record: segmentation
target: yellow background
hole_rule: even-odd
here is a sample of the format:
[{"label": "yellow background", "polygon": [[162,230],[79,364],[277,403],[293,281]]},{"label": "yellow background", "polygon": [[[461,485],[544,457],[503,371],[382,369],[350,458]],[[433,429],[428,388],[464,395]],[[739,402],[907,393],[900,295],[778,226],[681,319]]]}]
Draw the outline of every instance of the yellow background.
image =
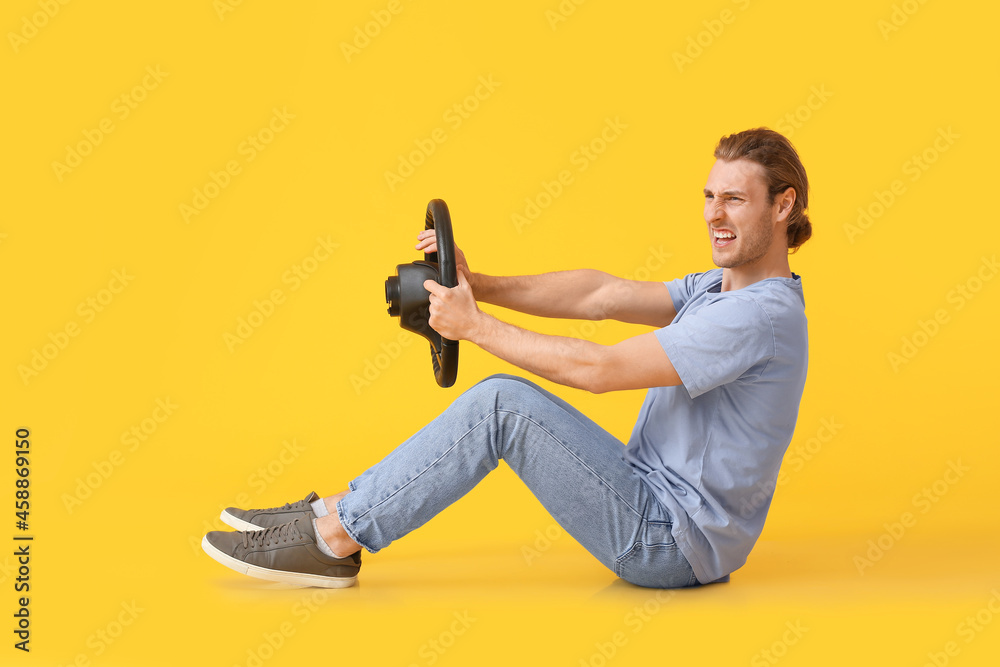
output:
[{"label": "yellow background", "polygon": [[[413,1],[335,3],[10,1],[2,12],[3,161],[0,235],[3,329],[0,428],[10,445],[18,426],[31,429],[31,653],[14,650],[14,447],[4,449],[0,571],[1,663],[15,665],[280,665],[653,664],[993,664],[1000,649],[996,408],[998,282],[989,269],[997,251],[995,90],[997,8],[989,3],[722,1],[698,3],[520,1],[495,3]],[[814,237],[791,261],[804,280],[811,339],[810,375],[785,469],[761,542],[730,584],[663,595],[621,584],[560,529],[505,466],[427,526],[366,561],[359,587],[344,591],[288,590],[237,575],[207,558],[197,544],[227,504],[267,506],[338,490],[486,375],[512,367],[464,344],[456,388],[436,388],[423,341],[399,342],[400,328],[384,311],[383,282],[396,265],[420,258],[412,248],[429,198],[444,198],[473,270],[507,275],[587,266],[659,281],[710,268],[699,195],[719,136],[762,124],[787,132],[809,170]],[[595,396],[545,383],[623,440],[630,434],[643,392]],[[591,328],[499,312],[500,317],[538,330],[610,343],[643,330],[610,323]],[[228,346],[226,337],[277,289],[282,300],[243,343]],[[526,226],[513,221],[565,169],[574,179]],[[438,131],[433,151],[394,189],[385,177]],[[231,161],[238,170],[196,216],[181,213]],[[583,171],[577,151],[598,138],[609,119],[625,127]],[[53,167],[73,148],[91,149],[69,173]],[[326,261],[310,262],[319,238],[337,246]],[[51,356],[37,375],[24,374],[36,351]],[[275,110],[293,118],[268,137]],[[316,269],[297,285],[289,276],[297,265]],[[246,140],[272,140],[250,160]],[[859,208],[878,214],[859,228]],[[135,427],[145,440],[122,440]]]}]

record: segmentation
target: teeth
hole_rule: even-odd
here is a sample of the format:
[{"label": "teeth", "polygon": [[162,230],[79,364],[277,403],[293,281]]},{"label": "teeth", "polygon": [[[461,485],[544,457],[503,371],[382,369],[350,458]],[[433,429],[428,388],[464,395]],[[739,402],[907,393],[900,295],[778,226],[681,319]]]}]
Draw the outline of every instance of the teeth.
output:
[{"label": "teeth", "polygon": [[731,232],[725,231],[714,231],[715,238],[720,239],[726,239],[735,238],[735,234]]}]

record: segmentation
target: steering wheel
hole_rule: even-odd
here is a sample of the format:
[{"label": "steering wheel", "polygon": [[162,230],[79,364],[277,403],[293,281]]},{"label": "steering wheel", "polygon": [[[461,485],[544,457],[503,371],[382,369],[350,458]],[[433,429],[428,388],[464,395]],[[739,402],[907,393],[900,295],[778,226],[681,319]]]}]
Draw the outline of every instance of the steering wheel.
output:
[{"label": "steering wheel", "polygon": [[425,253],[424,260],[398,265],[396,269],[397,275],[388,277],[385,282],[385,291],[388,315],[400,318],[400,326],[429,340],[434,375],[438,385],[444,388],[451,387],[457,378],[459,342],[444,338],[429,325],[429,292],[424,289],[423,282],[428,279],[434,280],[443,286],[451,288],[458,285],[452,227],[449,211],[445,202],[439,199],[429,201],[426,212],[425,229],[436,229],[437,253]]}]

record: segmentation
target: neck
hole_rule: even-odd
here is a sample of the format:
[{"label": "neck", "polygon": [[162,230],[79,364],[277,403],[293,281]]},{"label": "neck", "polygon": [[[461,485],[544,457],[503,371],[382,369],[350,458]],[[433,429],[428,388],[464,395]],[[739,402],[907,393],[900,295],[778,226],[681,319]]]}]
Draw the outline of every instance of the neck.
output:
[{"label": "neck", "polygon": [[767,278],[782,277],[790,278],[792,276],[786,250],[779,259],[768,262],[766,257],[754,262],[731,268],[723,268],[721,292],[741,289]]}]

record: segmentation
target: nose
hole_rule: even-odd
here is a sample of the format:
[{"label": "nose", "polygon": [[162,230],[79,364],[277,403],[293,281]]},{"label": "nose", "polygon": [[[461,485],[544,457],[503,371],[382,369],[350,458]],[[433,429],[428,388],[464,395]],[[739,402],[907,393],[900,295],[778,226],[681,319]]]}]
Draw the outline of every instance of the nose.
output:
[{"label": "nose", "polygon": [[724,218],[724,208],[721,201],[717,199],[706,200],[704,212],[704,220],[709,223],[720,221]]}]

